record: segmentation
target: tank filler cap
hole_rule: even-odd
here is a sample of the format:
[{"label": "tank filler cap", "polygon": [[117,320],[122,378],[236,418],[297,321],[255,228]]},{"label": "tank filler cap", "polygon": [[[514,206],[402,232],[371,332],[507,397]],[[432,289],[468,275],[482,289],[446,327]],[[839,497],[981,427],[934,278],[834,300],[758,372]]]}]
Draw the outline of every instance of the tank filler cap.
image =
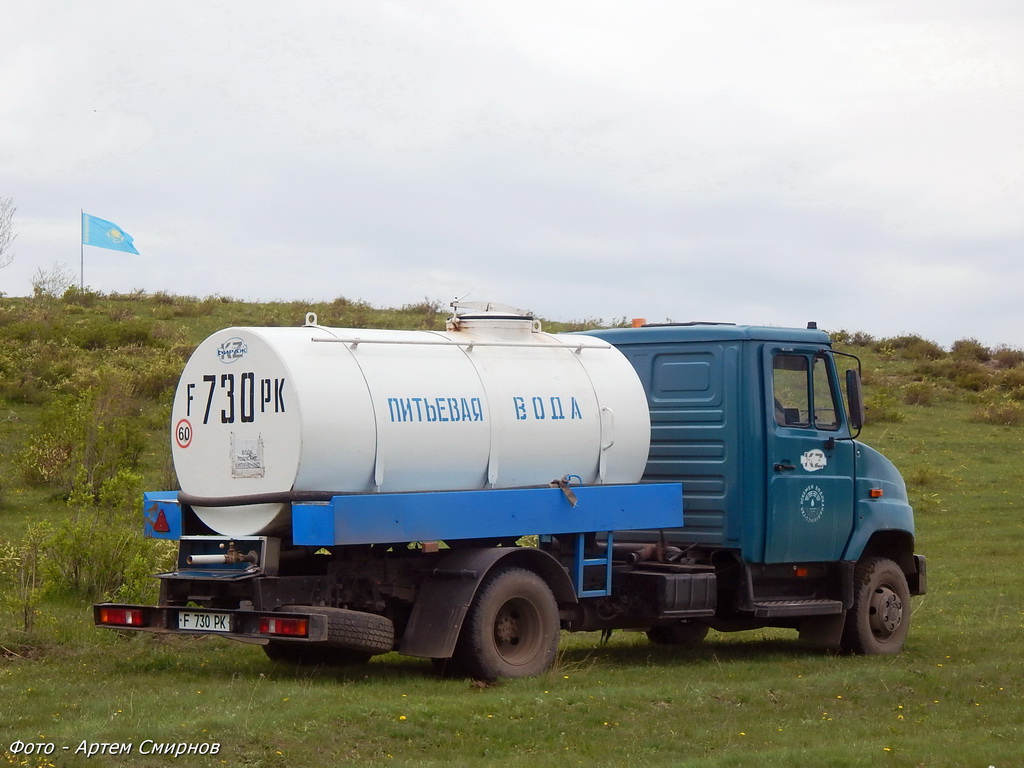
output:
[{"label": "tank filler cap", "polygon": [[446,330],[453,331],[488,328],[493,329],[524,329],[536,333],[541,331],[540,321],[535,319],[531,310],[518,308],[496,302],[465,302],[457,299],[451,302],[453,313],[446,323]]}]

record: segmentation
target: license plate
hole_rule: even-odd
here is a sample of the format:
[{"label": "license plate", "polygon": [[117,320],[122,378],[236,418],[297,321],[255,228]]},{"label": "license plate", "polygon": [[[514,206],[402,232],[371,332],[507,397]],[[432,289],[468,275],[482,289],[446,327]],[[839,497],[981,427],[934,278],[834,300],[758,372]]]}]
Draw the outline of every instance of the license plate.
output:
[{"label": "license plate", "polygon": [[226,613],[179,611],[178,616],[178,629],[189,631],[216,632],[231,632],[231,615]]}]

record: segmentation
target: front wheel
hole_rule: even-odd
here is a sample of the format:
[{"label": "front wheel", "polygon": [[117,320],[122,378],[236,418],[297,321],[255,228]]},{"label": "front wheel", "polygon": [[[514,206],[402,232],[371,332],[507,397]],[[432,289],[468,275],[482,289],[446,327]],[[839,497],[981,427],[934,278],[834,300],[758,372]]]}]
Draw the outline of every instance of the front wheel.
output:
[{"label": "front wheel", "polygon": [[546,670],[553,662],[558,644],[560,627],[557,603],[550,589],[543,579],[534,572],[518,568],[510,568],[497,571],[488,577],[477,593],[467,615],[452,659],[454,668],[474,678],[486,680],[534,676]]},{"label": "front wheel", "polygon": [[853,604],[848,612],[842,636],[842,647],[848,651],[864,654],[891,654],[899,652],[903,646],[909,630],[910,620],[910,594],[906,578],[901,568],[890,559],[872,556],[858,563],[855,570]]}]

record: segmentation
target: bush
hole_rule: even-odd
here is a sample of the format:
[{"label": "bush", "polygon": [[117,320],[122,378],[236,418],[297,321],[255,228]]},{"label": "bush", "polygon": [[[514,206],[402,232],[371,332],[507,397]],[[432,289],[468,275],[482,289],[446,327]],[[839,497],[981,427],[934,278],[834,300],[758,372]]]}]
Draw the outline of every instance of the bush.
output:
[{"label": "bush", "polygon": [[924,380],[947,383],[957,388],[975,392],[979,392],[987,389],[995,383],[992,370],[984,364],[975,360],[967,358],[949,358],[942,360],[925,360],[914,366],[914,376]]},{"label": "bush", "polygon": [[997,368],[1004,369],[1018,367],[1024,365],[1024,350],[1016,348],[1011,348],[1003,346],[996,349],[992,355],[992,361]]},{"label": "bush", "polygon": [[903,403],[911,405],[920,405],[929,406],[933,404],[935,396],[936,389],[932,384],[922,381],[908,383],[904,388],[903,393]]},{"label": "bush", "polygon": [[869,347],[875,344],[875,338],[871,335],[860,331],[854,332],[850,332],[843,329],[836,331],[827,331],[835,346],[848,346]]},{"label": "bush", "polygon": [[899,407],[899,400],[894,392],[887,388],[882,388],[866,395],[866,414],[868,423],[895,423],[902,422],[906,416]]},{"label": "bush", "polygon": [[1006,426],[1019,426],[1024,424],[1024,403],[1005,397],[987,402],[977,407],[972,415],[972,419],[977,422]]},{"label": "bush", "polygon": [[143,539],[139,531],[138,500],[140,496],[141,476],[123,471],[105,481],[96,498],[88,494],[74,494],[68,502],[71,513],[57,525],[44,522],[32,526],[22,544],[0,547],[0,578],[12,585],[7,603],[21,614],[25,632],[30,631],[37,598],[44,593],[54,596],[73,595],[92,600],[116,600],[126,602],[151,602],[156,600],[157,584],[150,577],[152,573],[173,568],[174,542]]},{"label": "bush", "polygon": [[57,396],[43,409],[38,427],[19,460],[25,482],[33,486],[49,485],[58,494],[66,497],[74,491],[98,495],[103,484],[123,469],[136,469],[144,447],[144,437],[139,422],[140,408],[133,389],[120,372],[107,368],[99,371],[97,384],[77,393]]},{"label": "bush", "polygon": [[993,378],[996,387],[1013,400],[1024,401],[1024,368],[1010,368],[997,373]]},{"label": "bush", "polygon": [[945,371],[946,377],[958,388],[970,391],[979,392],[989,388],[993,382],[990,371],[980,362],[970,359],[961,358],[949,361]]},{"label": "bush", "polygon": [[897,356],[910,360],[940,359],[946,356],[945,350],[936,343],[915,335],[905,335],[881,340],[875,344],[875,350],[885,356]]},{"label": "bush", "polygon": [[78,322],[66,329],[66,339],[74,345],[86,350],[113,349],[131,346],[143,347],[154,345],[151,323],[134,317],[129,317],[120,319],[101,316]]},{"label": "bush", "polygon": [[991,358],[992,354],[990,350],[975,339],[970,338],[959,340],[954,342],[951,348],[951,353],[954,358],[966,360],[971,360],[979,362],[986,362]]},{"label": "bush", "polygon": [[102,294],[87,288],[83,290],[77,286],[71,284],[64,292],[62,296],[62,300],[66,305],[82,307],[93,307],[103,296]]},{"label": "bush", "polygon": [[42,592],[43,582],[42,566],[44,545],[52,530],[48,523],[42,522],[31,526],[21,544],[0,544],[0,585],[6,587],[0,591],[0,605],[8,615],[18,615],[19,630],[26,634],[32,632],[39,598]]}]

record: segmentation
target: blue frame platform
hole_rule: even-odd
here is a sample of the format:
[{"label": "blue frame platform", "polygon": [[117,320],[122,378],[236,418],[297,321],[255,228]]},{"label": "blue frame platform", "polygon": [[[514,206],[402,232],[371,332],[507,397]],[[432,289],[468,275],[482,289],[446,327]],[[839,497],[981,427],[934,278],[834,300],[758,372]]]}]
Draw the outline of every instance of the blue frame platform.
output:
[{"label": "blue frame platform", "polygon": [[297,503],[292,505],[293,544],[309,546],[330,546],[468,539],[517,537],[535,534],[558,534],[628,530],[675,528],[683,526],[682,486],[676,482],[654,484],[572,486],[577,501],[574,506],[560,488],[554,487],[453,491],[338,495],[327,502]]}]

